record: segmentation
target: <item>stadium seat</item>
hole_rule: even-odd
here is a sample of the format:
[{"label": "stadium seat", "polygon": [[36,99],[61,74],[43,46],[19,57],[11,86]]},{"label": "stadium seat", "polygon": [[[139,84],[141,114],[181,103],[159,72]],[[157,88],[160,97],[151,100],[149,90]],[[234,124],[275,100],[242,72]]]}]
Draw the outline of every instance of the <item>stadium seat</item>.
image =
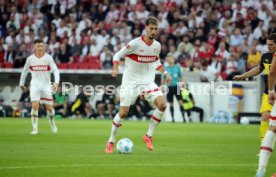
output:
[{"label": "stadium seat", "polygon": [[5,68],[13,68],[13,64],[9,63],[5,63]]},{"label": "stadium seat", "polygon": [[78,69],[79,66],[78,63],[72,63],[68,64],[68,69]]},{"label": "stadium seat", "polygon": [[68,64],[66,63],[60,63],[59,65],[58,63],[58,68],[61,69],[67,69],[68,68]]},{"label": "stadium seat", "polygon": [[0,66],[0,68],[5,68],[5,64],[3,63],[1,63]]},{"label": "stadium seat", "polygon": [[101,69],[101,66],[99,62],[97,63],[90,63],[89,65],[90,69]]},{"label": "stadium seat", "polygon": [[75,55],[71,57],[73,57],[73,63],[79,63],[80,61],[80,56],[79,55]]},{"label": "stadium seat", "polygon": [[89,63],[79,63],[79,65],[78,69],[91,69],[89,67]]}]

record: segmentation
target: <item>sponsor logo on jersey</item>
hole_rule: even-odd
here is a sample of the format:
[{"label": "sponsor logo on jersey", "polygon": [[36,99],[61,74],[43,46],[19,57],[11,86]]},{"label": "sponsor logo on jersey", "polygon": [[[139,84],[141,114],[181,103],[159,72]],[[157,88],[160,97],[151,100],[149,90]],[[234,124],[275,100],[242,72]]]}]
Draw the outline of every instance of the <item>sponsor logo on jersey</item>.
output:
[{"label": "sponsor logo on jersey", "polygon": [[155,56],[149,57],[138,56],[138,61],[141,62],[152,62],[156,60],[156,57]]},{"label": "sponsor logo on jersey", "polygon": [[149,63],[157,61],[159,59],[158,57],[154,55],[150,56],[151,55],[147,56],[144,56],[135,54],[132,54],[125,56],[129,58],[132,60],[133,60],[137,62],[144,63]]},{"label": "sponsor logo on jersey", "polygon": [[38,65],[34,66],[30,66],[30,70],[33,71],[49,71],[50,70],[50,66],[48,65]]}]

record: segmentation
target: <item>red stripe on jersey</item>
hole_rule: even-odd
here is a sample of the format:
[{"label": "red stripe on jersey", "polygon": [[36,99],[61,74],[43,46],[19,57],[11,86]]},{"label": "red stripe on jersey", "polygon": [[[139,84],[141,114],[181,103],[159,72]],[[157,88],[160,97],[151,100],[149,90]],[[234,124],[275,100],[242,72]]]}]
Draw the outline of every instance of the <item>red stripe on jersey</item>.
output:
[{"label": "red stripe on jersey", "polygon": [[29,67],[31,71],[50,71],[50,69],[51,69],[49,65],[33,65],[35,66],[31,66]]},{"label": "red stripe on jersey", "polygon": [[164,65],[162,65],[162,64],[160,65],[155,69],[158,70]]},{"label": "red stripe on jersey", "polygon": [[156,121],[159,122],[161,122],[161,120],[156,117],[153,115],[152,114],[151,118]]},{"label": "red stripe on jersey", "polygon": [[267,150],[265,151],[273,152],[273,149],[269,147],[262,146],[261,149],[262,150]]},{"label": "red stripe on jersey", "polygon": [[143,92],[142,91],[143,96],[144,94],[148,94],[154,92],[160,91],[160,88],[156,88],[156,89]]},{"label": "red stripe on jersey", "polygon": [[276,53],[272,55],[274,56],[272,57],[276,57]]},{"label": "red stripe on jersey", "polygon": [[53,101],[53,99],[45,98],[40,98],[40,100],[51,101]]},{"label": "red stripe on jersey", "polygon": [[149,46],[151,46],[151,44],[155,41],[153,40],[150,42],[146,42],[145,37],[145,35],[142,35],[141,38],[144,43]]},{"label": "red stripe on jersey", "polygon": [[117,61],[113,61],[113,64],[119,64],[119,62]]},{"label": "red stripe on jersey", "polygon": [[269,116],[270,120],[276,120],[276,116],[273,116],[271,115]]},{"label": "red stripe on jersey", "polygon": [[125,56],[137,62],[144,63],[149,63],[157,61],[159,58],[156,56],[145,56],[134,54],[129,54],[131,55],[127,55]]}]

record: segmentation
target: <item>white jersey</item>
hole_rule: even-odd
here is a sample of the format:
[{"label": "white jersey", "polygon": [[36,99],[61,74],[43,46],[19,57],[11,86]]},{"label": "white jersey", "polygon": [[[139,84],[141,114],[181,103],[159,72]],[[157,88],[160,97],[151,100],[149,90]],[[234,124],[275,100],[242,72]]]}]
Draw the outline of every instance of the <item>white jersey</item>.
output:
[{"label": "white jersey", "polygon": [[29,72],[31,72],[32,77],[31,82],[31,86],[40,87],[46,87],[46,83],[48,85],[51,81],[51,73],[53,72],[55,78],[54,82],[58,84],[60,79],[60,77],[58,69],[53,59],[49,54],[45,53],[40,57],[38,57],[34,54],[33,54],[28,57],[21,74],[20,83],[19,85],[22,86],[25,84],[25,80],[28,73]]},{"label": "white jersey", "polygon": [[159,56],[161,49],[161,44],[158,42],[154,40],[150,44],[148,43],[144,40],[144,36],[135,39],[131,41],[124,47],[114,55],[113,61],[114,63],[118,63],[120,59],[125,57],[125,68],[123,74],[122,85],[133,83],[136,84],[149,84],[154,83],[155,78],[156,70],[158,70],[162,65],[160,61]]}]

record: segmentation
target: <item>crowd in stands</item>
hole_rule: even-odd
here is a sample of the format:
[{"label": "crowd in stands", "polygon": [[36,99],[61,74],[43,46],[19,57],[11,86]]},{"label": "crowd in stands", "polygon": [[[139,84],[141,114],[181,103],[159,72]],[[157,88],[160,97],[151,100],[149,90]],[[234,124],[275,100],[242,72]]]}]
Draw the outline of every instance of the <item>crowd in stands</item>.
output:
[{"label": "crowd in stands", "polygon": [[[165,59],[168,53],[173,54],[178,62],[186,71],[200,71],[202,81],[221,80],[231,80],[234,74],[241,73],[257,65],[260,59],[260,55],[267,50],[265,45],[267,36],[276,31],[276,21],[275,0],[238,0],[234,1],[218,0],[131,0],[124,1],[118,0],[16,0],[0,0],[0,68],[21,68],[29,55],[33,52],[33,41],[37,38],[43,39],[47,45],[47,50],[54,58],[60,69],[112,69],[112,55],[128,43],[132,39],[144,34],[144,22],[150,15],[158,18],[160,22],[159,26],[160,30],[156,39],[162,44],[160,59],[166,64]],[[123,60],[121,68],[123,71]]]},{"label": "crowd in stands", "polygon": [[[183,70],[193,72],[199,72],[202,81],[214,81],[231,80],[235,74],[243,73],[258,65],[262,53],[267,52],[266,39],[270,33],[276,33],[276,0],[235,0],[231,1],[221,0],[113,0],[0,0],[0,68],[23,68],[27,57],[33,52],[33,41],[38,38],[42,39],[47,45],[47,52],[51,54],[60,69],[97,69],[106,70],[111,69],[113,64],[112,59],[113,55],[131,40],[144,34],[145,21],[150,15],[159,19],[159,31],[156,38],[162,45],[160,56],[162,63],[166,65],[166,57],[170,52],[175,58],[177,63],[182,66]],[[59,108],[62,115],[66,115],[70,112],[77,116],[84,115],[92,117],[97,113],[98,117],[111,116],[115,106],[113,98],[108,98],[97,103],[94,109],[87,103],[87,97],[81,93],[74,102],[67,102],[65,97],[58,97],[55,107]],[[148,110],[148,107],[144,107],[143,98],[139,98],[136,105],[131,111],[138,117],[144,117],[139,110]],[[124,61],[121,59],[119,68],[121,73],[124,68]],[[61,109],[66,105],[66,110]]]}]

